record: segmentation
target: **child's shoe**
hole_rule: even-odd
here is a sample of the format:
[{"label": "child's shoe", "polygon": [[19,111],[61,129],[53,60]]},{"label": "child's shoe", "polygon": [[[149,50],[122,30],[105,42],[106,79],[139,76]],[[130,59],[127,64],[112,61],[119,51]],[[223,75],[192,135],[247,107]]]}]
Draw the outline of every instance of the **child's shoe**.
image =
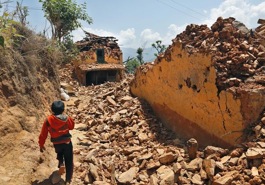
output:
[{"label": "child's shoe", "polygon": [[61,175],[65,173],[65,168],[64,164],[62,164],[59,169],[59,174]]}]

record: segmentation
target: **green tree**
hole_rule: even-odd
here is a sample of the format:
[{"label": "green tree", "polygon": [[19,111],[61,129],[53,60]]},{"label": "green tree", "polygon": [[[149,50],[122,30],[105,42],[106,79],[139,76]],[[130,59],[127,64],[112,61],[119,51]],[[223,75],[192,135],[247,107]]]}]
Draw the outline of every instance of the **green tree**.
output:
[{"label": "green tree", "polygon": [[13,39],[14,37],[18,37],[21,36],[17,34],[17,31],[14,26],[14,25],[18,23],[11,18],[10,19],[10,14],[7,12],[5,10],[2,16],[0,16],[0,45],[3,47],[11,47],[13,43]]},{"label": "green tree", "polygon": [[143,54],[144,49],[140,47],[138,48],[136,54],[137,52],[137,56],[136,56],[141,66],[143,63],[144,65]]},{"label": "green tree", "polygon": [[5,4],[7,4],[13,1],[9,0],[7,0],[3,2],[0,2],[0,8],[3,8],[4,3]]},{"label": "green tree", "polygon": [[133,57],[134,58],[127,57],[129,58],[125,61],[124,62],[127,73],[131,73],[130,74],[134,73],[137,67],[140,66],[139,60],[138,59]]},{"label": "green tree", "polygon": [[164,45],[163,45],[161,40],[157,40],[156,42],[152,44],[152,47],[156,49],[157,53],[153,54],[157,57],[160,53],[162,53],[166,50],[166,46]]},{"label": "green tree", "polygon": [[51,25],[52,31],[52,39],[56,39],[60,42],[61,42],[64,36],[68,35],[74,30],[82,26],[80,20],[86,21],[89,24],[93,23],[92,22],[92,18],[87,15],[86,10],[86,3],[79,5],[74,1],[70,0],[40,0],[38,1],[42,3],[42,8],[45,14],[46,19],[47,18]]},{"label": "green tree", "polygon": [[[13,21],[14,20],[10,19],[10,15],[6,10],[2,10],[3,12],[3,13],[0,17],[0,46],[4,47],[11,42],[12,35],[15,31],[13,27]],[[11,1],[6,1],[4,2],[0,2],[0,9],[2,9],[4,4],[7,4]]]},{"label": "green tree", "polygon": [[24,6],[22,6],[22,3],[17,2],[16,9],[15,13],[13,14],[17,14],[19,21],[24,27],[27,23],[26,19],[29,14],[28,7]]},{"label": "green tree", "polygon": [[74,57],[78,55],[79,51],[77,47],[74,43],[73,40],[73,36],[70,34],[64,36],[62,42],[59,44],[61,49],[64,53],[65,54],[64,57],[64,61],[62,62],[66,63],[70,62]]}]

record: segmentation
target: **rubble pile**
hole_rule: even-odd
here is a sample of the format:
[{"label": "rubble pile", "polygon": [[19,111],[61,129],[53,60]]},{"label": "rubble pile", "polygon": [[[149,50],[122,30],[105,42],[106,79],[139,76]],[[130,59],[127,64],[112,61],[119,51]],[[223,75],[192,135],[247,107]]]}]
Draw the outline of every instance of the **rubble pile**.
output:
[{"label": "rubble pile", "polygon": [[263,156],[265,155],[265,142],[264,138],[265,134],[264,126],[265,122],[265,115],[254,129],[255,134],[251,136],[253,141],[244,143],[231,151],[221,148],[213,146],[208,146],[204,148],[200,148],[200,144],[191,138],[188,142],[177,138],[173,133],[166,129],[158,119],[153,115],[152,111],[148,105],[137,98],[130,95],[129,86],[131,76],[118,83],[110,82],[96,86],[84,87],[79,86],[70,77],[71,69],[68,71],[64,69],[61,73],[63,77],[62,80],[66,80],[73,88],[75,92],[67,103],[67,113],[75,118],[76,123],[76,129],[84,132],[85,138],[79,138],[78,149],[74,149],[75,157],[79,159],[75,164],[74,178],[73,183],[77,185],[85,184],[102,185],[127,184],[149,184],[153,185],[184,184],[196,184],[200,185],[204,184],[223,185],[250,184],[252,185],[265,183],[265,168]]},{"label": "rubble pile", "polygon": [[79,49],[81,53],[79,54],[83,57],[88,57],[88,56],[92,57],[94,52],[99,48],[104,49],[107,55],[108,56],[112,58],[119,59],[122,53],[119,46],[118,45],[117,41],[119,41],[114,37],[101,37],[91,33],[85,31],[86,37],[79,41],[78,41],[75,43],[78,49]]},{"label": "rubble pile", "polygon": [[219,17],[215,23],[209,28],[205,25],[198,25],[192,24],[187,26],[185,31],[175,37],[172,43],[181,42],[183,48],[190,54],[198,52],[212,55],[213,64],[217,71],[218,77],[217,75],[216,83],[219,91],[232,87],[240,87],[247,83],[252,84],[254,88],[265,84],[264,70],[265,54],[264,39],[257,35],[255,30],[250,30],[243,24],[231,17],[226,19]]},{"label": "rubble pile", "polygon": [[260,24],[255,30],[255,35],[258,39],[259,37],[259,40],[264,47],[265,47],[265,19],[259,19],[258,22],[258,24]]}]

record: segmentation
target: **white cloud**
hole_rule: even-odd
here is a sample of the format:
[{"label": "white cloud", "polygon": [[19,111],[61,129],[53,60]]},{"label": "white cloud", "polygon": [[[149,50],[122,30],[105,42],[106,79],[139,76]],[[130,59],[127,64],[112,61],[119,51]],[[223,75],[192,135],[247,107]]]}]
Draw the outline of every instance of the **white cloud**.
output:
[{"label": "white cloud", "polygon": [[[119,45],[125,47],[130,47],[132,44],[136,42],[135,29],[133,28],[129,28],[126,30],[122,30],[118,33],[114,33],[101,29],[84,28],[84,30],[93,34],[100,36],[112,36],[117,38],[118,40]],[[72,32],[73,36],[74,43],[75,42],[81,40],[85,37],[85,34],[83,30],[79,28],[79,29]]]},{"label": "white cloud", "polygon": [[163,38],[162,41],[163,41],[162,43],[166,45],[168,45],[172,44],[172,41],[177,35],[178,34],[185,30],[186,26],[187,25],[178,26],[174,24],[170,24],[172,25],[169,25],[168,30],[166,34]]},{"label": "white cloud", "polygon": [[[180,33],[185,30],[187,24],[185,24],[178,26],[175,24],[170,24],[168,28],[165,33],[160,33],[147,28],[142,30],[139,35],[136,32],[135,28],[129,28],[125,30],[121,30],[120,32],[114,33],[105,30],[99,29],[85,28],[85,30],[94,34],[101,36],[113,36],[117,38],[120,46],[126,48],[135,48],[141,47],[146,48],[151,47],[151,44],[158,40],[162,40],[162,44],[168,45],[172,43],[172,39],[173,39]],[[259,18],[265,18],[265,2],[260,3],[255,5],[250,3],[250,0],[224,0],[218,7],[210,10],[203,10],[206,16],[208,11],[208,18],[197,24],[207,24],[209,28],[220,16],[224,18],[233,17],[239,21],[243,23],[249,28],[254,28],[258,26],[257,22]],[[81,40],[85,35],[81,29],[79,29],[73,32],[74,37],[74,41]]]},{"label": "white cloud", "polygon": [[[105,30],[99,29],[84,28],[85,31],[100,36],[113,36],[113,33],[110,32]],[[84,31],[80,28],[72,32],[74,42],[81,40],[85,37],[85,35]]]},{"label": "white cloud", "polygon": [[161,39],[160,34],[158,32],[154,32],[150,29],[146,29],[142,31],[140,35],[142,40],[145,41],[150,41],[157,40]]},{"label": "white cloud", "polygon": [[162,40],[162,39],[159,33],[158,32],[154,32],[150,29],[144,29],[140,34],[140,38],[138,42],[139,42],[138,48],[139,47],[143,47],[143,48],[147,47],[151,47],[151,44],[158,40]]},{"label": "white cloud", "polygon": [[[251,1],[247,0],[226,0],[221,3],[219,7],[211,9],[210,11],[209,18],[202,22],[197,24],[206,24],[210,27],[217,19],[220,16],[224,18],[233,17],[237,19],[239,21],[243,23],[249,28],[253,28],[257,27],[257,22],[259,18],[264,18],[265,16],[265,2],[256,5],[249,3]],[[168,27],[168,31],[166,34],[162,39],[163,43],[167,45],[172,43],[172,38],[173,40],[176,36],[178,34],[185,30],[187,24],[179,26],[175,25],[176,24],[172,24]],[[206,9],[203,13],[207,13]]]},{"label": "white cloud", "polygon": [[220,16],[224,18],[233,17],[237,19],[239,21],[243,23],[249,28],[253,28],[257,27],[257,22],[259,18],[263,18],[265,15],[265,2],[256,5],[249,3],[251,1],[245,0],[225,0],[219,7],[211,9],[209,19],[205,20],[202,24],[208,24],[206,25],[211,26],[217,19]]},{"label": "white cloud", "polygon": [[120,33],[119,32],[116,36],[119,41],[118,42],[120,46],[125,47],[130,47],[131,44],[135,43],[136,37],[135,33],[135,29],[133,28],[129,28],[126,30],[121,30]]},{"label": "white cloud", "polygon": [[84,31],[79,28],[79,29],[72,32],[73,38],[73,40],[74,42],[82,40],[85,36],[85,35]]},{"label": "white cloud", "polygon": [[[168,45],[172,43],[172,39],[174,39],[178,33],[182,32],[185,29],[186,25],[184,25],[179,27],[174,24],[170,24],[172,25],[169,25],[167,33],[166,33],[162,36],[157,32],[152,31],[154,30],[149,29],[145,29],[139,34],[141,35],[136,35],[135,30],[134,28],[129,28],[126,30],[122,30],[118,33],[114,33],[104,30],[100,29],[84,28],[85,31],[95,34],[99,36],[113,36],[117,38],[118,39],[118,43],[120,47],[129,48],[135,48],[135,49],[140,47],[147,48],[151,47],[152,43],[154,43],[158,40],[162,40],[162,44]],[[73,39],[75,42],[81,40],[85,37],[85,32],[81,29],[79,29],[72,32],[74,38]]]}]

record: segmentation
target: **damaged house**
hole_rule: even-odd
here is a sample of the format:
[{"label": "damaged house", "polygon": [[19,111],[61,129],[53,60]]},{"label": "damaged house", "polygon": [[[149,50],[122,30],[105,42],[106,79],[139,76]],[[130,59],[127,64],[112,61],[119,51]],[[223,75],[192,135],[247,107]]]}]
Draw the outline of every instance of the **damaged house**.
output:
[{"label": "damaged house", "polygon": [[77,48],[79,49],[80,53],[76,60],[73,62],[75,67],[75,74],[79,82],[83,85],[96,85],[104,83],[108,81],[114,82],[115,81],[119,81],[123,78],[125,69],[123,65],[123,61],[122,52],[120,48],[117,43],[118,40],[114,37],[101,37],[91,33],[85,32],[86,36],[83,40],[76,42]]},{"label": "damaged house", "polygon": [[264,20],[259,20],[260,26],[254,30],[250,30],[242,23],[231,17],[224,19],[220,16],[212,26],[190,24],[182,33],[177,35],[165,52],[161,55],[152,63],[147,63],[139,67],[136,72],[135,77],[131,84],[131,91],[133,95],[146,100],[163,123],[172,130],[179,136],[187,140],[191,138],[196,139],[201,146],[209,145],[227,147],[233,147],[245,141],[249,137],[249,133],[253,131],[259,137],[264,136],[263,132],[265,120],[265,75],[265,50],[264,37],[265,33]]}]

